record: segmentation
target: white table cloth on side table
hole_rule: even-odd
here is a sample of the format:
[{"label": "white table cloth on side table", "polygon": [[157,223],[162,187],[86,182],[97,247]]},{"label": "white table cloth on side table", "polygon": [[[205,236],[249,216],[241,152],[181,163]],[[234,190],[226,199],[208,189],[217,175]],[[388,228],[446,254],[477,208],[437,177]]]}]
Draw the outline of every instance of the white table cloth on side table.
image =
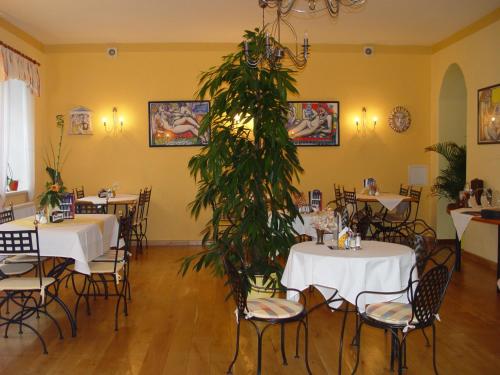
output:
[{"label": "white table cloth on side table", "polygon": [[[108,214],[104,215],[94,214],[76,215],[74,219],[68,219],[60,223],[39,224],[38,229],[39,233],[40,255],[45,256],[71,258],[75,260],[75,270],[85,274],[91,274],[88,263],[104,253],[111,245],[115,245],[118,238],[119,225],[115,215]],[[29,217],[0,225],[0,231],[13,231],[30,229],[34,229],[34,217]]]},{"label": "white table cloth on side table", "polygon": [[[354,305],[356,301],[356,296],[362,291],[367,290],[385,292],[390,292],[404,289],[408,284],[411,268],[415,263],[415,253],[411,248],[398,244],[374,241],[362,241],[362,249],[357,251],[351,250],[331,250],[325,245],[318,245],[314,242],[304,242],[292,246],[281,282],[287,287],[305,291],[310,285],[314,285],[328,301],[337,291],[339,296]],[[403,302],[408,302],[405,295],[397,297],[392,296],[368,295],[359,302],[362,307],[367,304],[392,300]],[[288,292],[287,299],[294,299],[298,297],[296,292]],[[338,302],[330,305],[333,308],[338,308],[342,304]]]}]

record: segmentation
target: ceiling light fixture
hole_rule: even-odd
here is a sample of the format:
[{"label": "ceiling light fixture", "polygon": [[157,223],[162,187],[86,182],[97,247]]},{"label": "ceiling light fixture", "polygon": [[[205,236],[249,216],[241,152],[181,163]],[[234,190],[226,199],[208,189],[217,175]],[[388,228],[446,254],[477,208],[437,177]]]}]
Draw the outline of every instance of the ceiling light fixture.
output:
[{"label": "ceiling light fixture", "polygon": [[[341,5],[352,9],[362,6],[367,0],[322,0],[323,6],[319,5],[320,0],[258,0],[258,3],[262,10],[263,29],[267,29],[266,38],[265,49],[264,53],[255,55],[251,52],[247,41],[244,42],[244,51],[246,60],[248,65],[254,67],[265,61],[271,66],[276,66],[280,65],[283,58],[288,57],[296,67],[301,68],[305,67],[308,59],[310,46],[307,33],[304,36],[301,53],[299,55],[299,49],[297,35],[294,28],[289,21],[284,18],[289,14],[293,12],[305,14],[313,14],[326,11],[334,18],[338,17],[339,11]],[[283,23],[290,30],[295,39],[295,52],[289,48],[281,45],[281,24]],[[265,8],[276,9],[276,19],[267,25],[265,23]],[[302,8],[296,6],[296,4],[303,1],[307,2],[307,6]]]}]

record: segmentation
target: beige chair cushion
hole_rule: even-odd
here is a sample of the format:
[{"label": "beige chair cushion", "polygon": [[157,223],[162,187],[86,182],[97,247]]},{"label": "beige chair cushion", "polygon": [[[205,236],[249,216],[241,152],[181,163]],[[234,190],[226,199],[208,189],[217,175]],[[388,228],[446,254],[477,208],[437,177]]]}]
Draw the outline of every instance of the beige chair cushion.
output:
[{"label": "beige chair cushion", "polygon": [[[37,263],[39,258],[35,255],[15,255],[5,259],[5,263]],[[48,259],[48,257],[46,257],[40,256],[40,261],[42,262]]]},{"label": "beige chair cushion", "polygon": [[304,307],[301,303],[278,298],[260,298],[252,300],[248,300],[247,305],[248,311],[247,316],[265,319],[283,319],[295,317],[304,311]]},{"label": "beige chair cushion", "polygon": [[0,280],[0,291],[27,290],[41,290],[55,282],[55,279],[51,277],[42,277],[42,286],[40,286],[40,279],[37,277],[13,277]]},{"label": "beige chair cushion", "polygon": [[30,271],[34,268],[34,265],[30,263],[3,263],[5,264],[0,264],[0,271],[7,276],[12,276],[21,275]]},{"label": "beige chair cushion", "polygon": [[[371,304],[366,307],[366,315],[371,318],[378,321],[394,325],[404,325],[408,324],[412,316],[412,306],[409,304],[400,303],[396,302],[383,302],[379,303]],[[412,323],[416,323],[416,318],[414,318]]]},{"label": "beige chair cushion", "polygon": [[[108,250],[102,255],[94,259],[93,261],[98,262],[114,262],[115,260],[116,252],[117,250]],[[118,250],[118,259],[119,263],[124,261],[124,250]]]},{"label": "beige chair cushion", "polygon": [[[90,273],[95,274],[114,273],[114,262],[91,262],[89,263]],[[117,263],[116,268],[116,272],[118,272],[122,270],[124,265],[124,263]]]}]

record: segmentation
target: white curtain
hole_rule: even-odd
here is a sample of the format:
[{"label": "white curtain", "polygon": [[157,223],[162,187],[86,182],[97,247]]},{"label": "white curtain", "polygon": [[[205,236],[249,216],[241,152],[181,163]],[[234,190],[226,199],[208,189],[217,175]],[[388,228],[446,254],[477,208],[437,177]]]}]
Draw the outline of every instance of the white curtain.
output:
[{"label": "white curtain", "polygon": [[3,207],[5,200],[6,182],[8,165],[12,170],[14,179],[19,180],[19,185],[18,190],[24,190],[28,191],[30,200],[33,198],[35,185],[34,174],[34,102],[31,90],[25,82],[15,79],[10,79],[0,83],[0,207]]},{"label": "white curtain", "polygon": [[24,81],[32,93],[38,97],[40,94],[40,78],[37,64],[34,63],[22,56],[3,46],[0,46],[1,63],[3,72],[4,79],[9,80],[14,79]]}]

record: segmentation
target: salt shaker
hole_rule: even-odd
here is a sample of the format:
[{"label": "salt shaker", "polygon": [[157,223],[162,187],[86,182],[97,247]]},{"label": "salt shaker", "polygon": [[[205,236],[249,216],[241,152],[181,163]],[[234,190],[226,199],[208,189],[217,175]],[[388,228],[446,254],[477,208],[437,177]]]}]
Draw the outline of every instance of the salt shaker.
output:
[{"label": "salt shaker", "polygon": [[355,244],[355,246],[356,250],[360,250],[361,248],[361,235],[360,233],[356,233]]}]

